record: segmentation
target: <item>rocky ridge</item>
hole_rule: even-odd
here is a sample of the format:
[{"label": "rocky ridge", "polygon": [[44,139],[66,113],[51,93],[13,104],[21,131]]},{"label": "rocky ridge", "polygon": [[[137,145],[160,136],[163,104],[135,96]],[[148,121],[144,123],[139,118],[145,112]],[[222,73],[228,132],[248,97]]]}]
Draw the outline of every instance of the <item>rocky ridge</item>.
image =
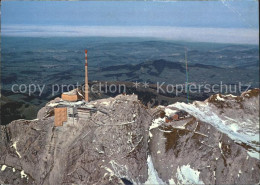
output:
[{"label": "rocky ridge", "polygon": [[[89,102],[100,110],[96,112],[88,120],[81,120],[76,124],[66,124],[61,127],[54,127],[53,108],[50,104],[55,104],[59,98],[52,101],[39,111],[37,120],[16,120],[5,126],[1,126],[0,139],[0,183],[11,184],[151,184],[255,184],[260,182],[259,139],[259,89],[254,89],[237,96],[215,94],[203,102],[195,102],[191,104],[177,103],[167,106],[160,106],[153,108],[148,108],[141,103],[136,95],[119,95],[113,98],[103,99]],[[184,116],[176,120],[165,121],[170,117],[181,112],[185,112]]]}]

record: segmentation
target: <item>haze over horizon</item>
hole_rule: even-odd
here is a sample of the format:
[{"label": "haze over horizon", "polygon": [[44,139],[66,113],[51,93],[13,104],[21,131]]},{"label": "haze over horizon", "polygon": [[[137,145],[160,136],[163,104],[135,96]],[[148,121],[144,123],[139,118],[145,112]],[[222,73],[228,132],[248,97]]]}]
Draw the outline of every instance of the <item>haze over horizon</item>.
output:
[{"label": "haze over horizon", "polygon": [[99,1],[85,2],[81,1],[75,2],[55,2],[47,1],[30,2],[22,1],[24,2],[3,1],[1,8],[2,19],[1,22],[1,32],[3,36],[19,36],[42,37],[76,37],[83,36],[126,37],[149,37],[170,40],[176,40],[200,42],[232,43],[237,44],[258,44],[259,40],[258,15],[258,2],[253,0],[247,1],[210,1],[204,2],[172,1],[142,2],[138,1],[132,2],[106,2]]}]

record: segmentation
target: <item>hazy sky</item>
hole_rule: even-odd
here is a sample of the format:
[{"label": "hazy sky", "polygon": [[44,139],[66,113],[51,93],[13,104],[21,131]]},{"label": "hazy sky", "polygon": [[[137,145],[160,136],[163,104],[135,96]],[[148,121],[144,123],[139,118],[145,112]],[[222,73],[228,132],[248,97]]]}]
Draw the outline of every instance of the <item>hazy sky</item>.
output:
[{"label": "hazy sky", "polygon": [[117,36],[136,36],[141,37],[145,36],[177,40],[242,43],[258,43],[258,35],[259,31],[258,26],[258,2],[254,0],[245,0],[241,1],[199,1],[193,2],[189,1],[173,2],[156,2],[152,1],[148,2],[128,2],[114,2],[98,1],[94,2],[78,1],[63,1],[59,2],[45,1],[24,1],[20,2],[12,1],[3,1],[1,9],[1,30],[3,35],[18,36]]}]

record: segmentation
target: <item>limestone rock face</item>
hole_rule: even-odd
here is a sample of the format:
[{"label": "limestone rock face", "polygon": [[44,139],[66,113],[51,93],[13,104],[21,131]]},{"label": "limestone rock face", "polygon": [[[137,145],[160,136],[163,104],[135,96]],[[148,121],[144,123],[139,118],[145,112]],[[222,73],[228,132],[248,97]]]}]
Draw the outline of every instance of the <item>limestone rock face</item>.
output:
[{"label": "limestone rock face", "polygon": [[[237,97],[220,95],[214,95],[204,102],[194,102],[193,104],[177,103],[166,107],[160,106],[156,108],[147,108],[140,103],[136,95],[121,95],[111,98],[92,101],[88,104],[95,107],[99,110],[86,119],[81,118],[77,123],[68,123],[60,127],[54,127],[53,107],[59,99],[54,100],[40,110],[36,120],[16,120],[5,126],[1,126],[0,139],[0,184],[7,184],[147,184],[257,184],[260,180],[259,141],[259,116],[259,90],[252,90]],[[177,114],[174,119],[169,119]]]},{"label": "limestone rock face", "polygon": [[58,97],[53,100],[47,103],[46,106],[45,106],[39,110],[37,115],[37,119],[42,119],[48,117],[54,116],[54,106],[58,105],[57,104],[57,102],[58,102],[62,99]]},{"label": "limestone rock face", "polygon": [[255,184],[260,181],[260,168],[259,153],[260,149],[259,134],[259,89],[254,89],[244,93],[240,96],[224,95],[217,94],[212,96],[204,102],[195,102],[192,104],[178,103],[160,108],[164,113],[169,116],[177,113],[181,110],[186,112],[186,116],[182,119],[175,121],[165,122],[164,118],[158,118],[154,120],[150,130],[150,140],[149,147],[154,166],[161,178],[163,182],[175,184]]},{"label": "limestone rock face", "polygon": [[174,182],[178,184],[253,184],[259,181],[259,170],[260,165],[259,160],[253,157],[248,153],[249,149],[247,145],[237,143],[225,134],[219,131],[209,124],[202,122],[193,117],[191,117],[183,121],[183,127],[177,127],[173,124],[163,124],[156,128],[151,130],[152,137],[150,143],[150,150],[154,166],[158,173],[161,174],[161,179],[166,183]]},{"label": "limestone rock face", "polygon": [[96,111],[88,120],[81,120],[77,123],[65,124],[61,127],[54,127],[54,116],[46,117],[44,114],[49,112],[46,107],[41,110],[38,117],[39,119],[31,121],[21,120],[14,121],[5,127],[1,127],[0,164],[0,183],[16,184],[20,183],[27,184],[62,184],[66,183],[85,184],[117,184],[126,181],[139,184],[144,182],[147,178],[147,167],[146,163],[148,147],[148,140],[149,126],[153,118],[145,107],[137,101],[137,96],[121,96],[92,102],[93,105],[103,112]]}]

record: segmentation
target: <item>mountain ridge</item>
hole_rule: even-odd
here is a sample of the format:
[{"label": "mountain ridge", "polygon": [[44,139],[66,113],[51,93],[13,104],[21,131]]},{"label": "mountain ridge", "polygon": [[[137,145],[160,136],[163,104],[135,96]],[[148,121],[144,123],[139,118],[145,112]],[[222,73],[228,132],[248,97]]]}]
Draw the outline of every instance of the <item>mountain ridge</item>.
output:
[{"label": "mountain ridge", "polygon": [[[54,99],[39,111],[37,120],[16,120],[6,126],[1,126],[0,137],[0,182],[10,184],[61,184],[65,183],[88,184],[116,184],[120,183],[147,184],[162,182],[166,184],[196,184],[200,183],[209,184],[257,184],[260,179],[259,140],[252,142],[259,134],[259,124],[259,89],[254,89],[244,93],[240,96],[215,94],[203,102],[195,102],[191,104],[177,103],[171,105],[149,108],[141,104],[136,95],[119,95],[113,98],[102,99],[89,102],[89,104],[108,113],[96,112],[90,118],[80,120],[77,124],[68,123],[61,127],[53,127],[54,120],[52,112],[56,102],[60,101],[60,98]],[[179,114],[179,119],[170,119],[175,114]],[[246,126],[246,119],[250,118],[250,125]]]}]

